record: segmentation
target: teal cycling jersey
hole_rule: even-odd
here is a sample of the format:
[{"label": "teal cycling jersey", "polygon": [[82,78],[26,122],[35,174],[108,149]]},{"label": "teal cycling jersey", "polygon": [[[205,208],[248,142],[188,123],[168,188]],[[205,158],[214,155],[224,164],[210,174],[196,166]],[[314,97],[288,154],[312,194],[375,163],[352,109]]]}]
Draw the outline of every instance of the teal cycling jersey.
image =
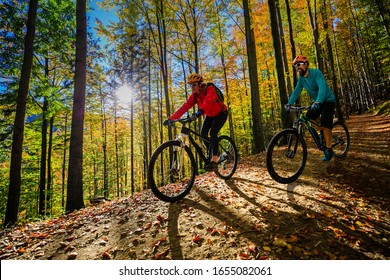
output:
[{"label": "teal cycling jersey", "polygon": [[304,87],[314,102],[320,102],[318,103],[329,102],[335,102],[335,96],[333,92],[330,88],[326,81],[324,76],[319,69],[315,69],[309,68],[308,70],[309,72],[307,77],[299,77],[297,84],[289,99],[288,104],[294,104],[298,98]]}]

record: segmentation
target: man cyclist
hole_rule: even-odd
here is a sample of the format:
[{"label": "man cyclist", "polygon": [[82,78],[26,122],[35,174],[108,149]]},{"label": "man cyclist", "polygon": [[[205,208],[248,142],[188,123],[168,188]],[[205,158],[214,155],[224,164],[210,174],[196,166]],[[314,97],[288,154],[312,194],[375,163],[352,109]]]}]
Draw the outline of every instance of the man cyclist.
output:
[{"label": "man cyclist", "polygon": [[175,112],[164,121],[164,125],[168,124],[170,120],[177,120],[197,103],[198,105],[198,111],[192,115],[193,120],[205,114],[205,117],[201,130],[201,136],[207,139],[210,132],[210,145],[205,144],[212,159],[209,164],[205,166],[205,171],[212,171],[217,170],[218,166],[217,162],[219,158],[218,153],[218,133],[225,123],[228,115],[227,107],[219,98],[213,86],[207,86],[203,81],[203,77],[197,73],[193,73],[189,75],[187,83],[191,85],[192,93],[184,104]]},{"label": "man cyclist", "polygon": [[293,66],[299,75],[298,81],[296,86],[290,97],[286,108],[287,108],[296,102],[304,87],[313,101],[310,110],[307,112],[306,116],[311,119],[316,119],[321,115],[320,123],[326,145],[326,149],[324,151],[324,156],[322,157],[322,161],[330,161],[334,154],[331,144],[332,144],[332,133],[333,115],[335,111],[335,95],[327,83],[323,74],[319,69],[309,68],[309,61],[305,56],[299,55],[293,61]]}]

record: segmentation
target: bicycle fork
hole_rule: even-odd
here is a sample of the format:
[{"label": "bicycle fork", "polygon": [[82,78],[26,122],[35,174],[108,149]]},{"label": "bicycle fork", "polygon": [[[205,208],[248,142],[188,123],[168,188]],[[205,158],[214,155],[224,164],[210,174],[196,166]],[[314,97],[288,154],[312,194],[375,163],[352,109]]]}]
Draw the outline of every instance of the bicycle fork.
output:
[{"label": "bicycle fork", "polygon": [[[298,141],[299,135],[299,133],[296,139],[295,143],[293,143],[294,141],[294,134],[290,134],[289,136],[288,134],[287,145],[287,151],[285,152],[285,156],[290,159],[292,159],[296,154],[297,149],[299,140]],[[293,148],[292,150],[292,146],[294,146]]]},{"label": "bicycle fork", "polygon": [[171,166],[171,173],[176,173],[178,174],[180,172],[184,162],[184,153],[183,151],[185,147],[186,146],[182,143],[180,147],[175,146],[173,149],[173,154]]}]

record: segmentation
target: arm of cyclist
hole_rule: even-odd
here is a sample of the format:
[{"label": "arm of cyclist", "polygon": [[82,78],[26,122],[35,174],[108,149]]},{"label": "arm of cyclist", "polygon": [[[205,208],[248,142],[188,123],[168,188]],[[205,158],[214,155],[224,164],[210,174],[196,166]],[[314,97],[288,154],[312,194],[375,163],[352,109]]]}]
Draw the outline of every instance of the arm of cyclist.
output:
[{"label": "arm of cyclist", "polygon": [[176,111],[170,116],[167,118],[171,120],[176,120],[178,119],[185,113],[190,109],[196,104],[195,94],[193,93],[192,93],[186,102]]}]

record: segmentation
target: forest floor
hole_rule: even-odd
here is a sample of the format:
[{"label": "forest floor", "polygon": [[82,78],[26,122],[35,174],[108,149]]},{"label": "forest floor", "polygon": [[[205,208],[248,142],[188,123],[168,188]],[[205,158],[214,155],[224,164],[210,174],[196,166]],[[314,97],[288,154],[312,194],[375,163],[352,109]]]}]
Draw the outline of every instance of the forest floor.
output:
[{"label": "forest floor", "polygon": [[0,259],[115,259],[119,260],[136,259],[221,259],[225,260],[246,259],[390,259],[390,117],[365,114],[351,117],[347,122],[351,136],[351,146],[348,156],[344,161],[336,159],[326,163],[321,162],[321,152],[312,150],[309,154],[306,169],[300,178],[292,184],[284,185],[277,183],[270,178],[265,167],[265,155],[261,154],[241,159],[235,175],[229,181],[224,181],[209,173],[198,176],[195,186],[187,197],[180,202],[171,204],[160,201],[148,190],[134,197],[98,204],[52,220],[27,224],[4,230],[0,233]]}]

